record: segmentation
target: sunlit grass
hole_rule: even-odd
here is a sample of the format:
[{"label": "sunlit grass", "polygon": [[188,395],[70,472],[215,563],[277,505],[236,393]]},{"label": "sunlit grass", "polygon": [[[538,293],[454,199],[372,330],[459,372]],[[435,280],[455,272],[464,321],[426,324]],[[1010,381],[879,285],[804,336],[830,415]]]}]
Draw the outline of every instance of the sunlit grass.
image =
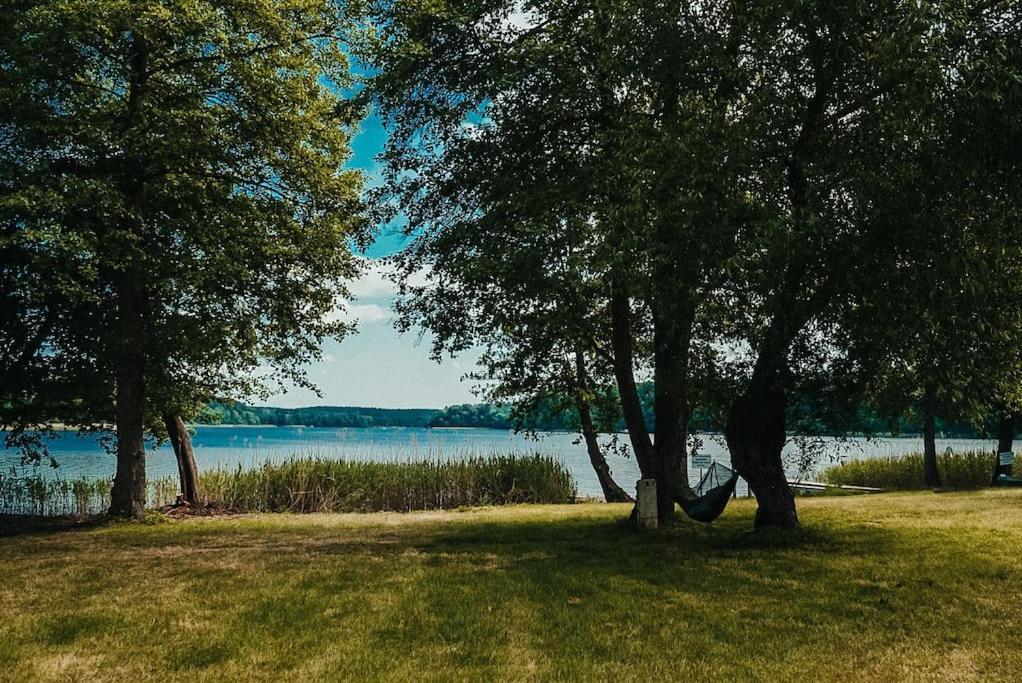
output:
[{"label": "sunlit grass", "polygon": [[733,501],[724,517],[711,527],[682,522],[677,528],[639,535],[621,523],[629,508],[615,505],[517,506],[458,512],[352,514],[272,514],[151,524],[117,523],[67,532],[26,534],[0,540],[0,680],[515,680],[534,679],[861,680],[1012,680],[1022,670],[1020,605],[1022,600],[1022,490],[988,490],[970,493],[920,493],[799,500],[805,531],[794,536],[751,534],[752,502]]}]

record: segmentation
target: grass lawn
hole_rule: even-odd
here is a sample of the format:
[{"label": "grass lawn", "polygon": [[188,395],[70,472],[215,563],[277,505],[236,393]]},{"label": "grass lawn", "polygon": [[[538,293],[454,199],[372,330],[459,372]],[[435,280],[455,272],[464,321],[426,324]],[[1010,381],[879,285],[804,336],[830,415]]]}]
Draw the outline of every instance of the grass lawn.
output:
[{"label": "grass lawn", "polygon": [[749,533],[753,504],[740,499],[714,526],[690,525],[639,535],[619,523],[628,508],[601,504],[493,508],[461,512],[396,514],[260,515],[151,524],[126,523],[0,538],[0,680],[269,680],[375,679],[398,680],[563,679],[839,679],[878,680],[1018,679],[1022,674],[1022,489],[967,493],[914,493],[798,500],[805,531],[793,538]]}]

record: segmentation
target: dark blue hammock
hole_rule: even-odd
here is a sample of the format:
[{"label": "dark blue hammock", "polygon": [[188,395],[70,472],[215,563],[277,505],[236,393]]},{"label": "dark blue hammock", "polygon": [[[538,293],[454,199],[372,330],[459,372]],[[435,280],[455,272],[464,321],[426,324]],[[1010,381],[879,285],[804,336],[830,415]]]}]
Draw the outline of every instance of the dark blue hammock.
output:
[{"label": "dark blue hammock", "polygon": [[680,499],[679,503],[686,514],[691,518],[700,522],[708,523],[713,521],[722,514],[726,506],[733,495],[738,478],[737,472],[715,461],[703,476],[694,490],[696,497],[689,499]]}]

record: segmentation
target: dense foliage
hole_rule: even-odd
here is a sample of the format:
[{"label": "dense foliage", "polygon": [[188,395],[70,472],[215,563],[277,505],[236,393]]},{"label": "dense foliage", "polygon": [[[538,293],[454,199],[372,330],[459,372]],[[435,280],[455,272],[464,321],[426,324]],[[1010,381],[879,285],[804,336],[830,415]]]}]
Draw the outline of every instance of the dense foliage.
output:
[{"label": "dense foliage", "polygon": [[118,467],[112,512],[139,516],[144,500],[144,437],[164,434],[162,413],[190,413],[216,397],[249,395],[287,384],[308,385],[304,367],[320,354],[321,341],[349,331],[338,311],[347,280],[359,271],[349,247],[361,230],[361,173],[344,168],[360,113],[342,98],[352,81],[340,42],[353,28],[346,4],[332,0],[283,0],[224,4],[205,0],[42,0],[14,0],[0,11],[0,194],[0,294],[17,316],[0,330],[4,358],[0,405],[10,444],[30,435],[40,421],[56,420],[92,431],[115,427]]},{"label": "dense foliage", "polygon": [[[671,521],[674,500],[685,496],[685,449],[696,406],[707,406],[726,436],[733,464],[758,497],[760,525],[791,527],[799,524],[780,455],[791,432],[850,417],[870,392],[895,415],[920,394],[915,389],[937,375],[943,394],[967,393],[987,410],[1014,393],[986,379],[1017,378],[1019,337],[1018,212],[1019,71],[1022,57],[1017,4],[1005,1],[869,2],[654,3],[589,0],[552,3],[481,0],[441,0],[430,3],[379,1],[379,40],[366,50],[380,67],[369,92],[393,130],[385,152],[386,181],[379,195],[405,214],[412,242],[397,260],[406,281],[399,304],[403,325],[428,328],[438,354],[480,345],[492,398],[526,409],[553,396],[617,401],[643,478],[656,478],[661,521]],[[637,384],[654,381],[654,443]],[[426,268],[433,276],[424,286],[411,277]],[[907,392],[890,397],[888,378]],[[827,394],[828,401],[805,402],[800,397]]]}]

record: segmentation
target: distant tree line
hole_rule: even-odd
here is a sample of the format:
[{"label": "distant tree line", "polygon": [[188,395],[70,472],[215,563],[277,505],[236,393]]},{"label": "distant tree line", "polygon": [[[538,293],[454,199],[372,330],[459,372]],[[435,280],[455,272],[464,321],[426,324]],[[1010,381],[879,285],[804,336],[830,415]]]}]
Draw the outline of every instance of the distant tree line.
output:
[{"label": "distant tree line", "polygon": [[431,421],[442,412],[435,409],[397,409],[323,406],[295,408],[259,407],[239,403],[229,404],[214,402],[196,417],[195,423],[202,424],[271,425],[284,426],[293,425],[338,428],[393,427],[423,428],[431,425]]},{"label": "distant tree line", "polygon": [[[451,405],[435,413],[426,427],[476,428],[536,431],[562,431],[579,432],[580,420],[578,410],[571,407],[555,411],[541,405],[531,413],[518,416],[510,404],[477,403]],[[789,421],[793,422],[803,419],[803,429],[817,435],[840,436],[899,436],[920,434],[920,416],[923,411],[921,403],[915,402],[900,415],[889,416],[873,405],[863,403],[852,417],[838,416],[833,419],[828,418],[829,411],[821,408],[817,402],[808,400],[789,407]],[[997,434],[998,426],[996,419],[989,419],[986,424],[977,425],[967,420],[952,420],[935,418],[935,431],[947,437],[960,438],[987,438]],[[654,386],[650,383],[642,383],[638,388],[647,429],[655,434]],[[710,409],[697,407],[693,411],[690,429],[695,432],[714,432],[719,430]],[[617,415],[611,420],[609,430],[621,434],[627,430],[623,417]],[[804,416],[808,416],[810,424],[805,424]]]},{"label": "distant tree line", "polygon": [[[580,428],[580,418],[576,408],[555,411],[556,401],[538,406],[529,414],[517,415],[512,405],[491,403],[457,404],[440,409],[400,409],[335,406],[288,408],[253,406],[240,403],[213,402],[194,419],[195,424],[303,426],[329,428],[403,427],[408,428],[470,428],[548,432],[564,431],[577,432]],[[818,435],[912,435],[920,433],[918,426],[923,409],[919,402],[910,405],[903,414],[893,417],[887,416],[874,406],[864,403],[851,419],[827,419],[830,411],[808,399],[790,407],[792,422],[808,415],[812,423],[803,427]],[[995,420],[980,426],[965,420],[954,421],[936,418],[935,432],[957,438],[984,438],[997,433],[998,426]],[[652,383],[646,382],[638,386],[648,430],[655,433],[654,390]],[[699,432],[717,431],[713,416],[708,409],[697,408],[693,411],[692,430]],[[608,431],[626,432],[625,422],[619,414],[610,418]],[[607,415],[599,418],[606,422]]]}]

